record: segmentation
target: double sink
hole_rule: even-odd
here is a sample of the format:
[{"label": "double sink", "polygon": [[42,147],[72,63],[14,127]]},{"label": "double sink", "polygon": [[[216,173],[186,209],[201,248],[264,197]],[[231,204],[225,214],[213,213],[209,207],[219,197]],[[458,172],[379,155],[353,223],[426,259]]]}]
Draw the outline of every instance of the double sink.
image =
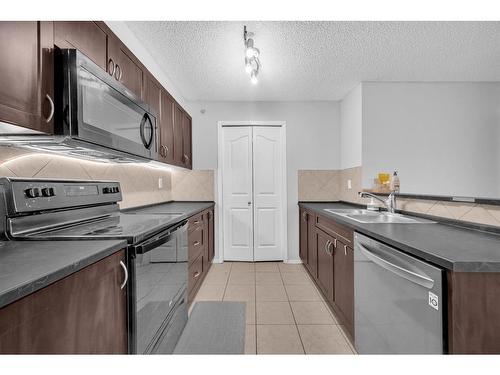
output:
[{"label": "double sink", "polygon": [[394,213],[373,211],[364,209],[323,209],[327,212],[350,219],[360,223],[369,223],[392,224],[429,224],[436,223],[433,221]]}]

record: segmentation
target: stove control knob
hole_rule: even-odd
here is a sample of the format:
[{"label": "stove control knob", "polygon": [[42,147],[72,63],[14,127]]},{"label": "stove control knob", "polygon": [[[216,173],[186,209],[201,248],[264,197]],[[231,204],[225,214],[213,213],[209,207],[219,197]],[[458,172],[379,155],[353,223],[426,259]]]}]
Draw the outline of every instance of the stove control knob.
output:
[{"label": "stove control knob", "polygon": [[26,196],[29,198],[35,198],[40,196],[40,192],[39,188],[29,188],[24,191]]},{"label": "stove control knob", "polygon": [[102,190],[103,194],[106,194],[111,193],[111,188],[109,187],[104,187]]},{"label": "stove control knob", "polygon": [[41,191],[41,195],[44,197],[50,197],[50,193],[49,188],[42,188]]}]

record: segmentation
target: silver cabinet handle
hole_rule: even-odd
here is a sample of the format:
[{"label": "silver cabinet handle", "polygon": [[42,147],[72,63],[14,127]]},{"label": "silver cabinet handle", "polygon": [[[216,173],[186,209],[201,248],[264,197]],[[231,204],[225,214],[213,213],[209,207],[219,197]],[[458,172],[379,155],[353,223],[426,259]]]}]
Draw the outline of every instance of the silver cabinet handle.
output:
[{"label": "silver cabinet handle", "polygon": [[338,247],[337,246],[337,238],[334,238],[334,248]]},{"label": "silver cabinet handle", "polygon": [[330,247],[334,244],[331,242],[330,243],[328,249],[329,249],[329,253],[332,257],[333,255],[333,248]]},{"label": "silver cabinet handle", "polygon": [[46,94],[46,99],[49,101],[50,105],[50,111],[49,115],[46,120],[46,123],[49,123],[52,119],[54,115],[55,108],[54,103],[52,99],[49,94]]},{"label": "silver cabinet handle", "polygon": [[347,245],[344,245],[344,254],[347,255]]},{"label": "silver cabinet handle", "polygon": [[308,216],[307,212],[303,212],[303,220],[307,222],[308,220]]},{"label": "silver cabinet handle", "polygon": [[190,158],[185,154],[184,153],[184,158],[186,163],[189,162]]},{"label": "silver cabinet handle", "polygon": [[116,63],[115,68],[114,76],[116,80],[120,81],[122,76],[122,71],[121,67],[117,64]]},{"label": "silver cabinet handle", "polygon": [[196,271],[193,275],[194,278],[196,278],[200,276],[200,272],[198,271]]},{"label": "silver cabinet handle", "polygon": [[125,277],[123,282],[120,287],[120,289],[123,289],[127,283],[128,279],[128,271],[126,266],[123,261],[120,261],[120,265],[122,268],[124,272]]},{"label": "silver cabinet handle", "polygon": [[112,58],[110,58],[108,62],[108,71],[109,75],[113,76],[115,72],[115,66],[114,62]]},{"label": "silver cabinet handle", "polygon": [[327,254],[331,254],[329,252],[329,246],[331,242],[329,241],[331,240],[327,240],[326,245],[325,243],[324,249]]},{"label": "silver cabinet handle", "polygon": [[193,243],[194,246],[198,246],[201,244],[199,243],[201,242],[197,241]]},{"label": "silver cabinet handle", "polygon": [[168,146],[163,146],[165,149],[165,156],[167,156],[169,152],[169,150]]}]

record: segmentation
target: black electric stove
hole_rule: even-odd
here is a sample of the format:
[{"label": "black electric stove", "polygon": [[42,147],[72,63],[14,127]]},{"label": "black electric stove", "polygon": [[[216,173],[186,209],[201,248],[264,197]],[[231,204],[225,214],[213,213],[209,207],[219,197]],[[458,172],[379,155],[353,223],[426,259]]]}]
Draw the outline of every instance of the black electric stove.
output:
[{"label": "black electric stove", "polygon": [[125,239],[129,243],[127,250],[127,268],[129,276],[128,288],[129,352],[138,354],[171,353],[187,320],[187,221],[178,219],[180,214],[161,215],[120,213],[117,203],[122,200],[119,182],[67,180],[53,180],[10,178],[0,178],[0,191],[3,196],[4,206],[1,219],[5,227],[6,237],[11,240],[82,240]]}]

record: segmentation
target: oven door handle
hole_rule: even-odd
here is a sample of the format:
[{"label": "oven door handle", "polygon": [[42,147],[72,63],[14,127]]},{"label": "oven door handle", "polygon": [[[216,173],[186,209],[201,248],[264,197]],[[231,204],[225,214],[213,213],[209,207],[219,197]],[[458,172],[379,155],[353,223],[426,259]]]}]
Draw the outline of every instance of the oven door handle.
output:
[{"label": "oven door handle", "polygon": [[173,229],[170,229],[166,231],[161,233],[158,235],[139,244],[131,247],[135,254],[144,254],[158,247],[163,244],[168,242],[175,238],[179,231],[187,229],[187,221]]}]

